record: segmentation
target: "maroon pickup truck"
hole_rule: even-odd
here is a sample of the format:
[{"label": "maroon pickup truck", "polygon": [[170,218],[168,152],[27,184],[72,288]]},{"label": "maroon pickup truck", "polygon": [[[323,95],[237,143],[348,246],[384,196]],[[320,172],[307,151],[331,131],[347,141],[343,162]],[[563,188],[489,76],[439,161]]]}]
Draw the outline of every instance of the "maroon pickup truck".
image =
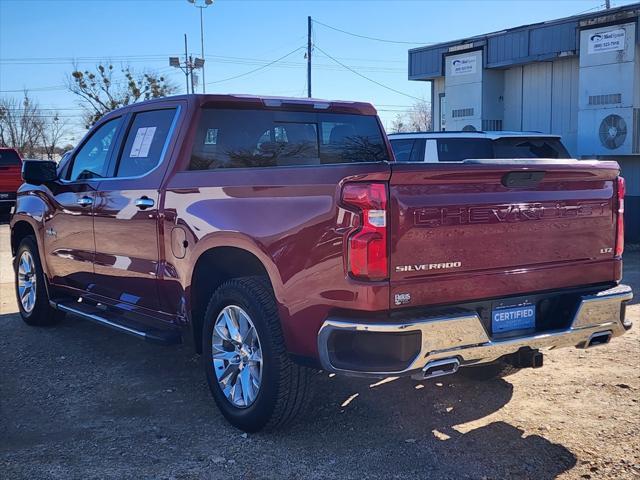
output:
[{"label": "maroon pickup truck", "polygon": [[20,314],[28,325],[50,325],[69,313],[160,344],[193,342],[202,357],[211,392],[222,413],[234,425],[247,431],[281,426],[298,414],[309,397],[310,373],[317,369],[349,375],[407,375],[423,379],[457,372],[487,378],[520,368],[541,366],[543,349],[567,346],[585,348],[604,343],[628,330],[624,304],[633,297],[630,288],[619,284],[622,274],[624,184],[616,162],[560,160],[477,160],[454,164],[396,164],[374,107],[364,103],[223,95],[192,95],[145,102],[110,113],[99,122],[59,167],[49,162],[25,162],[11,232]]}]

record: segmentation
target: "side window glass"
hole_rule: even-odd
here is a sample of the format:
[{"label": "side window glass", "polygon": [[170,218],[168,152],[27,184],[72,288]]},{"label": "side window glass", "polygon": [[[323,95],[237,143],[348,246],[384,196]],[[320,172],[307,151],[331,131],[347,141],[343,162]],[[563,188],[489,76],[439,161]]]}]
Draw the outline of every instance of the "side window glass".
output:
[{"label": "side window glass", "polygon": [[135,114],[126,138],[117,166],[116,177],[130,177],[144,175],[156,167],[161,160],[161,156],[171,128],[176,111],[176,109],[164,109],[142,112]]},{"label": "side window glass", "polygon": [[97,129],[77,153],[74,158],[70,174],[68,180],[72,181],[104,177],[106,173],[107,163],[112,145],[122,120],[120,116],[107,122]]},{"label": "side window glass", "polygon": [[410,158],[410,162],[424,162],[425,147],[426,141],[425,139],[416,139],[412,149]]},{"label": "side window glass", "polygon": [[488,159],[493,158],[493,149],[491,140],[484,138],[445,138],[443,139],[438,139],[438,155],[439,161],[462,161],[466,159]]},{"label": "side window glass", "polygon": [[414,143],[414,139],[402,139],[400,140],[391,140],[391,144],[394,154],[395,158],[397,162],[407,162],[412,161],[411,156]]}]

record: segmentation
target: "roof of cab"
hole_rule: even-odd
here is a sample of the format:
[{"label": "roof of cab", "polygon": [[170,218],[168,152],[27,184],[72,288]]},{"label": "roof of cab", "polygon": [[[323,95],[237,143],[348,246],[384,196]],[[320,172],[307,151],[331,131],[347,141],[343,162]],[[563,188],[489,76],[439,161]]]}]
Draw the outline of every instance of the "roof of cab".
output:
[{"label": "roof of cab", "polygon": [[336,100],[329,100],[313,98],[304,98],[231,94],[190,94],[165,97],[145,101],[128,106],[158,103],[179,100],[186,100],[202,107],[234,108],[273,109],[308,111],[328,111],[332,113],[347,113],[365,115],[376,115],[377,111],[371,103]]}]

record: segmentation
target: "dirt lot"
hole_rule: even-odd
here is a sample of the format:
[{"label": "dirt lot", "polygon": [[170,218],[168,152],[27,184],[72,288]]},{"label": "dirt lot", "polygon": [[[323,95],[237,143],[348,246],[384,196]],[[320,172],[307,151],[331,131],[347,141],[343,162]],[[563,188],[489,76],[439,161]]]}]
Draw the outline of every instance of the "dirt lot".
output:
[{"label": "dirt lot", "polygon": [[[185,348],[157,347],[71,317],[57,327],[46,329],[27,328],[19,318],[12,288],[7,224],[0,227],[0,478],[119,478],[293,478],[390,478],[481,479],[525,478],[540,479],[640,479],[640,303],[627,309],[637,325],[628,334],[606,346],[585,351],[570,349],[548,353],[544,369],[522,371],[504,380],[476,383],[454,376],[424,383],[403,379],[379,382],[319,375],[317,396],[310,416],[283,433],[245,435],[227,425],[211,401],[197,357]],[[626,253],[626,280],[640,296],[640,250]]]}]

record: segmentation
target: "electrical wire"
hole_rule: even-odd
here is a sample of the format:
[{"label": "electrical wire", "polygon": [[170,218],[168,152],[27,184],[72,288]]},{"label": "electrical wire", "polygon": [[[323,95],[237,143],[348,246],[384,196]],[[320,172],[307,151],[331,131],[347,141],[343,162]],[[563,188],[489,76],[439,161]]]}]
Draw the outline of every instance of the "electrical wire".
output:
[{"label": "electrical wire", "polygon": [[345,34],[364,39],[387,43],[400,44],[423,45],[428,45],[432,43],[428,42],[415,42],[407,41],[391,40],[374,37],[358,34],[337,28],[314,19],[311,19],[313,23],[321,25],[325,27],[339,32]]},{"label": "electrical wire", "polygon": [[223,79],[213,81],[205,83],[208,85],[216,84],[228,81],[246,76],[264,69],[269,67],[273,65],[295,53],[306,48],[301,46],[278,58],[266,64],[252,70],[230,77]]},{"label": "electrical wire", "polygon": [[422,101],[423,99],[416,97],[401,91],[395,89],[364,75],[356,70],[341,62],[332,56],[322,49],[317,45],[314,47],[321,52],[329,58],[346,69],[350,71],[356,75],[369,81],[381,87],[394,92],[398,94],[415,100]]}]

